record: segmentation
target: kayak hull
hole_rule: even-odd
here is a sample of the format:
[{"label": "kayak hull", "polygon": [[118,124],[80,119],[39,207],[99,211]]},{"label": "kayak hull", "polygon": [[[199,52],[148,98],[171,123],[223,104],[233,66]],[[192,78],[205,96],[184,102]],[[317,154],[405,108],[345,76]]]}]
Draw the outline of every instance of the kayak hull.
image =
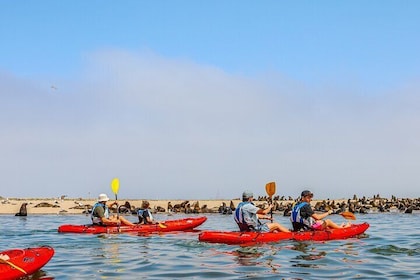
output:
[{"label": "kayak hull", "polygon": [[280,240],[313,241],[323,241],[355,237],[363,233],[368,229],[369,225],[368,223],[364,223],[360,224],[355,224],[348,228],[332,229],[312,231],[292,232],[260,233],[262,232],[238,232],[216,231],[202,231],[199,235],[199,241],[213,243],[220,243],[232,245],[239,244],[249,244],[273,242],[282,241]]},{"label": "kayak hull", "polygon": [[191,230],[199,226],[204,223],[207,219],[207,217],[192,217],[188,218],[174,220],[169,220],[156,224],[141,224],[134,226],[111,226],[87,225],[74,225],[68,224],[62,225],[58,228],[58,232],[63,233],[88,233],[92,234],[111,233],[125,233],[129,232],[138,233],[168,232],[175,231],[184,231]]},{"label": "kayak hull", "polygon": [[0,279],[5,280],[17,279],[26,276],[30,275],[34,273],[40,269],[46,264],[50,261],[54,254],[54,248],[47,246],[42,247],[21,249],[13,249],[1,252],[0,254],[9,256],[9,260],[5,261],[0,261]]}]

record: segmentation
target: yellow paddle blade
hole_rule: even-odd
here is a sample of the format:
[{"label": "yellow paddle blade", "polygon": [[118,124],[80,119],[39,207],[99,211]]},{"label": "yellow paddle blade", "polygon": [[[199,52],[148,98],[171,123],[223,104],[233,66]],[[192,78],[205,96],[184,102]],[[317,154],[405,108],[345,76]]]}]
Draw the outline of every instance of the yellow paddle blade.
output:
[{"label": "yellow paddle blade", "polygon": [[111,188],[114,194],[117,195],[119,190],[119,180],[118,178],[114,178],[112,181],[111,186]]},{"label": "yellow paddle blade", "polygon": [[275,194],[276,190],[276,186],[275,182],[270,182],[266,184],[265,189],[266,187],[266,192],[269,197],[271,197]]},{"label": "yellow paddle blade", "polygon": [[345,219],[352,220],[356,220],[356,216],[351,212],[343,212],[339,214],[345,218]]},{"label": "yellow paddle blade", "polygon": [[168,227],[164,224],[160,223],[158,223],[159,227],[162,228],[166,228]]}]

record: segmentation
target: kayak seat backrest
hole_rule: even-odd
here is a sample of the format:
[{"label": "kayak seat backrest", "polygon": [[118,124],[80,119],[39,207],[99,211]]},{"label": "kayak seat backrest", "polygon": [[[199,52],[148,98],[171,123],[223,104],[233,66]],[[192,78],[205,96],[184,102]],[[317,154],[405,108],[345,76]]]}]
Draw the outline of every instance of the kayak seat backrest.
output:
[{"label": "kayak seat backrest", "polygon": [[296,232],[301,231],[305,231],[312,230],[311,228],[304,224],[297,222],[292,222],[293,227],[293,231]]},{"label": "kayak seat backrest", "polygon": [[244,232],[255,231],[254,227],[252,226],[248,226],[247,224],[243,223],[237,223],[239,228],[241,232]]}]

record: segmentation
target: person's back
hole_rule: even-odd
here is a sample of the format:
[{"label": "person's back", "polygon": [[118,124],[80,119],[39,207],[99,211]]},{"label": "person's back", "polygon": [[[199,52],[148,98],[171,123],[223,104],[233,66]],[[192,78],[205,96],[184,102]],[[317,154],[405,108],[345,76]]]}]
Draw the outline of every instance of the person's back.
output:
[{"label": "person's back", "polygon": [[148,223],[147,221],[148,213],[148,209],[139,209],[137,213],[139,221],[139,224],[144,224],[142,223],[146,224]]},{"label": "person's back", "polygon": [[276,231],[289,232],[289,230],[283,226],[278,223],[261,223],[260,219],[273,220],[267,214],[272,208],[271,204],[265,209],[260,208],[256,206],[252,203],[253,197],[253,193],[249,191],[245,191],[243,194],[243,201],[240,203],[235,211],[235,215],[234,218],[239,227],[240,231],[248,231],[271,232]]},{"label": "person's back", "polygon": [[102,202],[97,202],[93,207],[91,215],[92,223],[96,225],[102,225],[102,218],[107,216],[106,211],[107,211],[106,206],[101,203]]},{"label": "person's back", "polygon": [[253,216],[252,218],[251,213],[248,209],[250,204],[251,206],[253,205],[249,202],[241,202],[235,210],[235,213],[234,218],[241,232],[242,231],[248,231],[255,230],[255,225],[254,227],[255,222],[253,220]]},{"label": "person's back", "polygon": [[341,225],[338,225],[329,219],[323,219],[333,212],[330,210],[322,214],[315,213],[310,204],[313,197],[313,193],[308,190],[306,190],[301,193],[301,197],[299,202],[293,207],[292,212],[290,219],[292,223],[294,231],[303,230],[321,230],[327,228],[341,228],[350,226],[350,223]]},{"label": "person's back", "polygon": [[290,219],[291,222],[293,227],[293,231],[309,230],[310,228],[308,219],[310,216],[308,212],[308,207],[310,207],[309,203],[303,202],[297,202],[293,207],[291,212]]},{"label": "person's back", "polygon": [[153,217],[151,213],[150,212],[149,207],[150,205],[148,201],[143,201],[142,203],[142,207],[139,209],[137,213],[139,221],[139,224],[144,223],[144,224],[148,224],[153,223]]}]

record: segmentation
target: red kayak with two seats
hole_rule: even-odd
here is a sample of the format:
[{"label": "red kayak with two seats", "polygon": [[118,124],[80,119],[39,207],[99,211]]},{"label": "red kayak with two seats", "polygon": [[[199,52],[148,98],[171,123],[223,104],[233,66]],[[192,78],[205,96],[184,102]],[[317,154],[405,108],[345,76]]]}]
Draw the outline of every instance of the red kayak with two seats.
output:
[{"label": "red kayak with two seats", "polygon": [[213,243],[220,243],[232,245],[239,244],[251,244],[273,242],[284,240],[309,241],[323,241],[349,238],[357,236],[364,233],[368,229],[369,225],[368,223],[362,223],[360,224],[354,224],[346,228],[309,231],[289,232],[250,232],[206,231],[202,231],[199,235],[199,241]]},{"label": "red kayak with two seats", "polygon": [[131,232],[144,233],[163,232],[180,231],[184,231],[191,230],[199,226],[205,222],[208,218],[203,216],[204,217],[192,217],[175,220],[169,220],[154,224],[140,224],[133,226],[111,226],[91,225],[93,224],[85,225],[77,225],[67,224],[59,226],[58,232],[63,233],[88,233],[92,234],[111,233],[124,233]]},{"label": "red kayak with two seats", "polygon": [[22,277],[31,275],[40,269],[46,264],[50,261],[54,254],[54,248],[47,246],[32,248],[20,249],[13,249],[0,252],[0,279],[5,280],[18,279]]}]

